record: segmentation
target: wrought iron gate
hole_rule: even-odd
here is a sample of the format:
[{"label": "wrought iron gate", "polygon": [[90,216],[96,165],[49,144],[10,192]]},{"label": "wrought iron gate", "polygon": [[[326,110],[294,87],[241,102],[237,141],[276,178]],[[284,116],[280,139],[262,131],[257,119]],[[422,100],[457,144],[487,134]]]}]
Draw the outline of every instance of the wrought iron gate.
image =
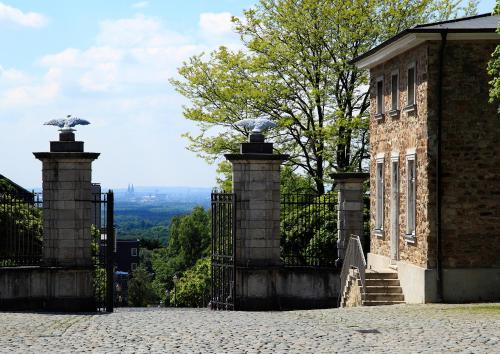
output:
[{"label": "wrought iron gate", "polygon": [[13,190],[11,191],[0,191],[0,267],[39,266],[42,258],[43,236],[43,221],[42,216],[43,208],[42,195],[39,193],[25,193]]},{"label": "wrought iron gate", "polygon": [[105,193],[100,193],[100,186],[97,191],[93,191],[92,210],[92,238],[93,242],[92,246],[94,265],[94,275],[93,280],[94,284],[94,293],[97,311],[106,312],[113,312],[114,292],[114,259],[115,247],[114,208],[114,195],[112,191]]},{"label": "wrought iron gate", "polygon": [[236,308],[235,259],[235,237],[236,197],[234,193],[214,192],[211,195],[212,233],[211,280],[211,308],[219,310],[235,310]]}]

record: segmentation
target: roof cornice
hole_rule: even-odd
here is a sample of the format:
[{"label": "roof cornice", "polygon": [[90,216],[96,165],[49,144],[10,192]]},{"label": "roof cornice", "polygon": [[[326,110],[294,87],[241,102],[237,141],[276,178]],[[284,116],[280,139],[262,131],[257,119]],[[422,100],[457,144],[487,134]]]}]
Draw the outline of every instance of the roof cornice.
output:
[{"label": "roof cornice", "polygon": [[494,31],[487,29],[473,31],[469,30],[468,31],[455,29],[442,30],[428,29],[421,29],[409,29],[392,38],[362,55],[354,59],[351,63],[355,64],[360,69],[369,69],[402,53],[426,41],[433,40],[441,40],[441,32],[448,32],[447,40],[500,40],[500,35]]}]

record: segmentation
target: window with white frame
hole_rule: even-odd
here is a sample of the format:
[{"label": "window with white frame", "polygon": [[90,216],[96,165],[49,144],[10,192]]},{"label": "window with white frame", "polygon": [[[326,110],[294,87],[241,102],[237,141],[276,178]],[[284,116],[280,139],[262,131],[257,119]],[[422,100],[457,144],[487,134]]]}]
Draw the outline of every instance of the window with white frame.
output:
[{"label": "window with white frame", "polygon": [[137,263],[131,263],[131,270],[134,271],[138,268],[138,267]]},{"label": "window with white frame", "polygon": [[384,161],[383,157],[378,157],[376,161],[376,203],[375,210],[376,208],[375,223],[375,232],[380,234],[383,232],[384,218]]},{"label": "window with white frame", "polygon": [[409,107],[413,107],[416,103],[416,67],[414,63],[408,67],[407,74],[407,106]]},{"label": "window with white frame", "polygon": [[399,108],[399,73],[397,72],[393,72],[391,76],[391,111],[396,112]]},{"label": "window with white frame", "polygon": [[131,256],[137,256],[137,248],[131,248]]},{"label": "window with white frame", "polygon": [[415,239],[416,219],[416,155],[414,153],[406,155],[406,173],[407,177],[406,184],[407,185],[406,192],[407,196],[406,215],[407,222],[406,229],[406,235],[407,240],[411,241]]},{"label": "window with white frame", "polygon": [[376,82],[376,115],[379,117],[383,115],[384,111],[384,102],[383,81],[383,77],[379,77]]}]

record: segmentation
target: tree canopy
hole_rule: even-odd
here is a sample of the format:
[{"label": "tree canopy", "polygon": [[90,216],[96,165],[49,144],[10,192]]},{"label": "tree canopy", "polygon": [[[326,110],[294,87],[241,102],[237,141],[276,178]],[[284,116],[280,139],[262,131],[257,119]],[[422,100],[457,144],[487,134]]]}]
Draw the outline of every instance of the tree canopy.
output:
[{"label": "tree canopy", "polygon": [[195,265],[198,260],[209,255],[210,245],[211,240],[210,235],[210,221],[208,213],[201,207],[195,207],[190,215],[178,216],[173,218],[169,231],[170,236],[168,242],[168,247],[154,250],[151,259],[155,277],[153,285],[158,296],[163,298],[165,290],[173,288],[173,284],[172,279],[174,275],[179,275],[186,270]]},{"label": "tree canopy", "polygon": [[445,19],[474,12],[477,1],[469,1],[465,7],[457,0],[358,0],[351,1],[329,0],[262,0],[253,8],[245,11],[243,18],[233,18],[236,31],[240,36],[243,49],[232,51],[223,46],[208,55],[202,54],[192,57],[179,68],[180,80],[170,80],[178,91],[190,100],[191,104],[184,108],[184,117],[197,123],[200,129],[199,134],[184,134],[190,141],[190,149],[210,161],[217,161],[223,153],[237,152],[239,143],[245,140],[250,132],[234,124],[243,118],[269,117],[279,125],[269,136],[278,152],[290,154],[289,165],[312,178],[316,192],[323,194],[330,173],[336,171],[358,171],[363,169],[364,160],[368,158],[368,73],[355,68],[349,61],[406,28],[419,23]]}]

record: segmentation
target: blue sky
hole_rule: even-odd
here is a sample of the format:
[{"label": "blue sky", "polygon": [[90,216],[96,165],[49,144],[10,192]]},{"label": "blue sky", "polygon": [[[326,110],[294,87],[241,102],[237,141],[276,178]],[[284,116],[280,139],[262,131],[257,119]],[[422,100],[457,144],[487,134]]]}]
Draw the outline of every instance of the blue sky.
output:
[{"label": "blue sky", "polygon": [[[188,103],[172,89],[167,79],[176,75],[176,68],[191,55],[210,51],[221,45],[238,48],[238,38],[231,32],[230,15],[240,16],[243,9],[252,6],[256,0],[184,0],[180,1],[160,0],[141,1],[107,0],[66,1],[56,0],[33,1],[23,0],[0,0],[0,152],[0,172],[26,187],[35,187],[41,185],[41,163],[33,158],[32,151],[48,151],[48,141],[57,138],[56,128],[41,126],[46,120],[71,114],[91,120],[92,125],[79,128],[76,136],[85,142],[87,151],[102,152],[101,157],[95,162],[93,180],[112,187],[122,187],[130,183],[141,185],[203,186],[210,187],[215,185],[215,166],[208,164],[185,149],[187,141],[179,135],[196,127],[182,118],[182,105]],[[479,13],[491,11],[495,0],[482,0],[479,5]]]}]

